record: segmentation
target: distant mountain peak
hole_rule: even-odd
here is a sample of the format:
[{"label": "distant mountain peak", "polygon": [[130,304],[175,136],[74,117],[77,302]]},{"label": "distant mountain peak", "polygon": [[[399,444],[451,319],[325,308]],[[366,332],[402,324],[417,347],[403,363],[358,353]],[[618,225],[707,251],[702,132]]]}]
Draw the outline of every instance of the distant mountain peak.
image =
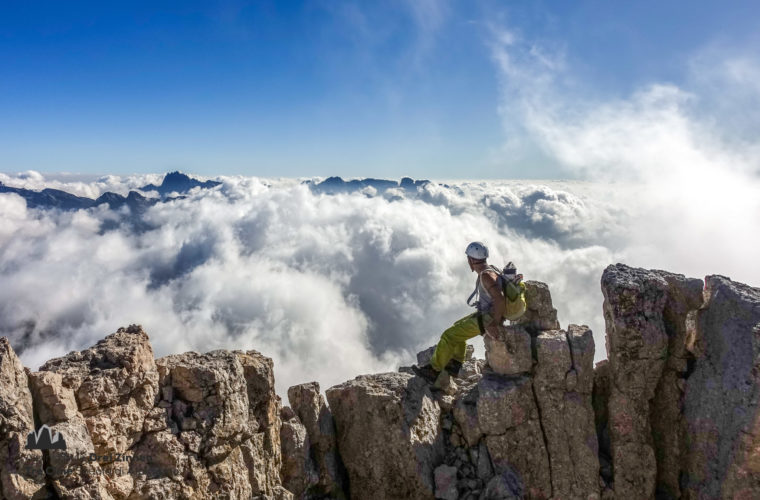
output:
[{"label": "distant mountain peak", "polygon": [[389,189],[398,188],[415,191],[418,187],[429,183],[431,181],[425,180],[414,180],[409,177],[403,177],[400,182],[393,180],[369,178],[359,179],[355,179],[347,181],[338,176],[331,176],[321,182],[317,183],[309,181],[308,183],[313,191],[329,194],[343,193],[357,191],[370,186],[380,192],[384,192]]},{"label": "distant mountain peak", "polygon": [[45,188],[40,191],[6,186],[0,182],[0,193],[16,193],[25,199],[29,208],[56,208],[67,210],[87,209],[106,202],[111,209],[117,209],[126,204],[134,210],[142,211],[159,201],[165,201],[167,195],[173,193],[185,193],[196,187],[211,188],[220,185],[220,182],[210,180],[202,182],[178,171],[167,173],[160,186],[149,184],[139,189],[143,191],[158,191],[162,199],[148,198],[135,191],[130,191],[126,197],[112,192],[105,192],[95,199],[79,196],[57,189]]},{"label": "distant mountain peak", "polygon": [[166,174],[161,184],[157,186],[151,183],[139,189],[143,191],[158,191],[162,197],[174,192],[181,193],[185,193],[196,187],[207,188],[212,188],[221,184],[221,182],[208,180],[203,182],[193,178],[179,171],[175,171]]}]

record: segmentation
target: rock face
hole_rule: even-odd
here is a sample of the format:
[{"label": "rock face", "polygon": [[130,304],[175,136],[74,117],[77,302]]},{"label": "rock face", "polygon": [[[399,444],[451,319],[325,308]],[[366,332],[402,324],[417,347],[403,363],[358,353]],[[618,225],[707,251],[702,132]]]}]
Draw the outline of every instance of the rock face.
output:
[{"label": "rock face", "polygon": [[313,485],[309,481],[309,487],[301,491],[290,490],[298,497],[303,494],[309,497],[318,497],[345,498],[346,480],[345,468],[338,454],[335,425],[333,418],[320,392],[320,388],[318,382],[312,382],[295,386],[288,388],[288,398],[293,411],[297,417],[298,421],[303,424],[309,440],[307,449],[317,474],[317,481]]},{"label": "rock face", "polygon": [[[343,499],[669,499],[760,498],[760,290],[714,275],[702,281],[662,271],[635,269],[620,264],[608,267],[602,277],[608,358],[593,369],[595,343],[588,327],[573,325],[561,330],[547,285],[529,281],[527,316],[486,339],[486,360],[474,359],[470,350],[459,376],[440,392],[402,366],[399,373],[364,375],[327,389],[327,405],[315,381],[288,389],[289,406],[283,407],[275,392],[272,361],[255,351],[190,352],[155,359],[146,333],[138,326],[121,329],[88,349],[48,361],[36,373],[23,368],[6,338],[0,338],[0,500],[30,498],[100,499],[191,498],[338,500]],[[57,434],[62,439],[49,449],[34,449],[51,438]],[[434,347],[418,354],[418,364],[426,363]]]},{"label": "rock face", "polygon": [[34,472],[26,477],[16,476],[6,460],[2,463],[3,498],[29,498],[37,491],[43,498],[52,495],[62,498],[288,498],[290,494],[280,486],[280,438],[279,401],[275,394],[272,362],[255,351],[216,351],[206,354],[188,353],[155,360],[147,334],[135,325],[107,337],[89,349],[49,361],[37,372],[26,375],[19,371],[20,364],[5,351],[1,359],[3,386],[14,389],[1,397],[0,412],[13,400],[15,413],[2,433],[17,441],[17,434],[34,428],[32,405],[39,425],[45,424],[65,438],[65,449],[29,450],[20,456]]},{"label": "rock face", "polygon": [[516,325],[499,328],[499,336],[495,341],[489,337],[485,337],[486,353],[486,360],[489,367],[496,373],[504,375],[516,375],[530,372],[533,367],[533,359],[531,353],[531,336],[523,326]]},{"label": "rock face", "polygon": [[[147,434],[136,447],[135,454],[149,457],[134,468],[138,474],[136,490],[143,494],[157,490],[179,495],[187,488],[202,494],[217,497],[235,498],[268,495],[280,484],[279,410],[273,388],[274,382],[271,360],[254,351],[214,351],[204,354],[188,353],[157,359],[161,398],[157,405],[162,409],[150,423],[156,426],[161,419],[165,425]],[[179,485],[171,477],[185,477]]]},{"label": "rock face", "polygon": [[[572,325],[566,331],[560,330],[548,288],[544,284],[533,282],[529,287],[535,299],[529,321],[501,328],[496,339],[486,338],[486,363],[479,371],[464,373],[444,392],[433,392],[431,401],[439,408],[443,443],[443,460],[417,465],[426,475],[432,469],[436,498],[550,498],[583,499],[599,497],[598,451],[592,404],[594,341],[589,328]],[[387,388],[365,389],[363,394],[375,400],[372,407],[385,405]],[[353,425],[362,426],[367,414],[360,411],[363,405],[357,401],[352,407],[349,418]],[[385,443],[377,443],[386,451],[372,451],[373,457],[394,463],[397,458],[389,454]],[[366,447],[365,428],[347,448]],[[387,412],[383,428],[397,428],[400,420]],[[377,462],[364,462],[362,474],[370,475]],[[433,352],[431,348],[418,354],[418,363],[424,363]],[[341,419],[337,415],[339,440],[343,434]],[[404,497],[390,495],[382,498],[426,498],[430,496]],[[353,464],[340,450],[350,472]],[[384,386],[388,383],[380,378],[374,382]],[[532,353],[532,342],[536,345],[536,358]],[[349,482],[354,492],[354,474]],[[330,400],[330,406],[335,413],[336,406]],[[370,487],[362,486],[362,491],[370,491]]]},{"label": "rock face", "polygon": [[311,444],[305,427],[299,420],[291,408],[286,406],[281,410],[281,427],[280,431],[282,460],[281,475],[283,486],[297,498],[307,498],[309,490],[319,483],[319,476],[314,461],[311,456]]},{"label": "rock face", "polygon": [[605,298],[603,306],[606,324],[611,383],[608,406],[609,410],[609,424],[614,470],[614,486],[616,495],[633,498],[649,498],[653,496],[657,477],[657,464],[650,420],[650,403],[653,399],[667,359],[668,349],[668,338],[663,318],[663,313],[668,297],[668,282],[656,272],[619,265],[607,267],[602,278],[602,290]]},{"label": "rock face", "polygon": [[45,478],[43,471],[43,456],[41,450],[26,450],[27,435],[35,430],[32,396],[28,388],[27,377],[21,363],[6,338],[2,337],[0,343],[0,497],[15,500],[46,497]]},{"label": "rock face", "polygon": [[537,338],[537,364],[533,382],[534,390],[540,411],[551,471],[552,496],[559,498],[585,498],[598,492],[599,474],[598,449],[591,396],[593,385],[593,366],[594,346],[592,332],[585,326],[570,325],[567,332],[560,330],[543,331]]},{"label": "rock face", "polygon": [[326,393],[338,433],[338,449],[348,471],[351,498],[379,499],[400,498],[433,499],[435,494],[433,472],[443,455],[443,438],[440,428],[440,407],[433,398],[427,383],[421,379],[405,373],[387,373],[374,375],[365,375],[328,389]]},{"label": "rock face", "polygon": [[[610,457],[615,498],[755,498],[760,496],[760,424],[760,375],[757,368],[760,354],[760,291],[720,276],[708,276],[703,287],[702,281],[662,271],[648,271],[620,265],[607,267],[602,278],[609,362],[601,364],[597,370],[594,392],[598,434],[602,445],[600,456]],[[602,476],[608,481],[610,477],[603,459]]]},{"label": "rock face", "polygon": [[[54,426],[66,437],[67,449],[46,451],[53,470],[52,483],[58,495],[70,498],[85,498],[89,496],[126,497],[133,488],[133,478],[118,461],[111,458],[125,455],[142,437],[145,417],[153,406],[158,387],[158,376],[152,350],[147,335],[138,327],[129,327],[107,337],[89,349],[49,361],[42,366],[39,372],[31,373],[29,379],[41,423]],[[104,470],[108,468],[118,470],[113,481],[107,481]],[[96,460],[90,459],[93,454],[103,458]]]},{"label": "rock face", "polygon": [[760,498],[760,376],[758,368],[760,357],[760,289],[734,282],[722,276],[707,276],[705,282],[705,305],[696,312],[694,347],[696,359],[693,372],[686,382],[683,413],[686,422],[684,466],[684,494],[690,498]]}]

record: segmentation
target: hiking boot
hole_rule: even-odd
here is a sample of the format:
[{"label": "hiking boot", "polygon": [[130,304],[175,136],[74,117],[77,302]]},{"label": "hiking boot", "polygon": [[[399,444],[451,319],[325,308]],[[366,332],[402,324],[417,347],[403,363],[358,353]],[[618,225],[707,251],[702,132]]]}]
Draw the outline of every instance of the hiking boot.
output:
[{"label": "hiking boot", "polygon": [[412,369],[416,375],[421,377],[433,385],[436,381],[440,372],[436,371],[429,363],[420,367],[416,365],[412,365]]},{"label": "hiking boot", "polygon": [[459,374],[462,367],[462,362],[452,359],[446,365],[445,369],[452,377],[459,378]]}]

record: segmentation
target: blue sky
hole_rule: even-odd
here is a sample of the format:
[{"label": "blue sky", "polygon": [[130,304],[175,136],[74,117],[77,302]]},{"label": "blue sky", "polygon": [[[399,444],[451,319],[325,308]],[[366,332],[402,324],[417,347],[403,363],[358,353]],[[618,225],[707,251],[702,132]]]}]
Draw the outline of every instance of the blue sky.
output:
[{"label": "blue sky", "polygon": [[[524,115],[511,106],[521,93],[514,91],[513,72],[499,71],[493,47],[495,37],[505,33],[521,41],[525,55],[549,54],[565,97],[601,102],[627,97],[649,84],[669,84],[688,91],[697,84],[693,64],[707,53],[710,61],[720,61],[724,53],[757,59],[760,24],[756,2],[658,1],[524,1],[502,2],[433,1],[345,2],[324,1],[296,2],[58,2],[6,1],[0,4],[0,171],[111,173],[161,172],[177,169],[204,175],[233,174],[268,176],[355,176],[437,178],[565,178],[575,176],[551,158],[522,126]],[[718,100],[696,104],[725,111],[735,89],[726,89]]]}]

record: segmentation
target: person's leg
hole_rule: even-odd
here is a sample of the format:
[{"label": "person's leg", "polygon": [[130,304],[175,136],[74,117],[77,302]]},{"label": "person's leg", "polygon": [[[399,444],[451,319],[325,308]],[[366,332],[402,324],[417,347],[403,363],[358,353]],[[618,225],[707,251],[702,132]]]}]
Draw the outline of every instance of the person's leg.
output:
[{"label": "person's leg", "polygon": [[480,330],[477,319],[477,313],[473,313],[455,322],[451,327],[444,331],[432,357],[430,363],[434,370],[441,372],[452,358],[463,363],[466,353],[466,342],[467,340],[480,334]]}]

